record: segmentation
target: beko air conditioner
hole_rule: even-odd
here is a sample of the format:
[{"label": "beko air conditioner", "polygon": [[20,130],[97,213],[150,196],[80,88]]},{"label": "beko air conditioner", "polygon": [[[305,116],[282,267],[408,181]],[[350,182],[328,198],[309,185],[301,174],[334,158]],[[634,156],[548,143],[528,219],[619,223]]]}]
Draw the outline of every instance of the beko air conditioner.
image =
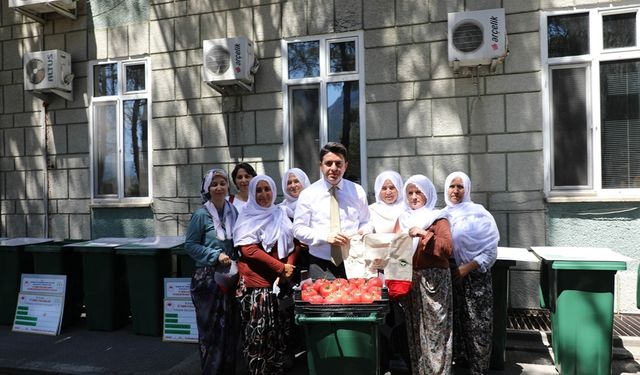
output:
[{"label": "beko air conditioner", "polygon": [[462,66],[470,66],[487,65],[491,66],[491,71],[495,70],[496,64],[503,61],[507,53],[507,40],[505,22],[505,12],[503,8],[485,10],[453,13],[448,13],[448,60],[455,70]]},{"label": "beko air conditioner", "polygon": [[9,0],[9,7],[39,22],[44,23],[45,21],[42,15],[46,13],[52,13],[54,12],[73,19],[76,19],[76,0]]},{"label": "beko air conditioner", "polygon": [[46,51],[39,51],[26,53],[23,58],[24,68],[24,89],[38,94],[54,93],[63,97],[68,100],[71,100],[73,75],[71,71],[71,55],[65,51],[59,50],[50,50]]},{"label": "beko air conditioner", "polygon": [[203,41],[203,80],[213,88],[222,93],[233,91],[228,89],[239,88],[249,91],[253,89],[254,77],[258,67],[258,61],[256,60],[253,48],[253,43],[245,37],[234,37],[232,38],[212,39]]}]

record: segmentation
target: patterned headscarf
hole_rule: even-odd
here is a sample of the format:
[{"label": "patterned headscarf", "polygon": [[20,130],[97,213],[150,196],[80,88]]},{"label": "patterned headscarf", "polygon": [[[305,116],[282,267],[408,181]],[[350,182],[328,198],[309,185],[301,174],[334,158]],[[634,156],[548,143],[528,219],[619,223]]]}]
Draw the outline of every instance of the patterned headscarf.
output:
[{"label": "patterned headscarf", "polygon": [[216,238],[220,240],[231,239],[232,237],[232,228],[233,228],[237,218],[237,213],[226,199],[224,202],[224,206],[222,220],[220,218],[216,208],[210,200],[209,188],[213,180],[216,175],[223,177],[228,182],[228,174],[222,169],[217,169],[215,168],[208,171],[203,178],[201,190],[202,204],[209,213],[213,222],[216,233]]}]

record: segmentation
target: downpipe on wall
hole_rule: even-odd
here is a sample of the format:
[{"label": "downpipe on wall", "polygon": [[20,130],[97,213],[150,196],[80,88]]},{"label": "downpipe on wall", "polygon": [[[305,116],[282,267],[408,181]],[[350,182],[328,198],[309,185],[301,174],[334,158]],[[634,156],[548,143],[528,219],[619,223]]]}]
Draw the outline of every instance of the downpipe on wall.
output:
[{"label": "downpipe on wall", "polygon": [[47,144],[48,144],[47,128],[48,118],[48,107],[49,103],[43,100],[43,108],[41,112],[42,136],[42,143],[41,147],[43,160],[43,203],[44,207],[43,226],[43,238],[49,238],[49,224],[48,206],[49,184],[48,173],[49,165]]}]

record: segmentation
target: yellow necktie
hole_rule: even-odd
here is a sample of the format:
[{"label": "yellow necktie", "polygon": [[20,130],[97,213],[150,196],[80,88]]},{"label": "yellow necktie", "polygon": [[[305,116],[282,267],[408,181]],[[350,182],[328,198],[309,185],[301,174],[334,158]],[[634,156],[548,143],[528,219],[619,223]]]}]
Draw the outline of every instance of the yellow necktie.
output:
[{"label": "yellow necktie", "polygon": [[[335,233],[340,232],[341,228],[340,223],[340,214],[338,201],[336,196],[338,187],[333,186],[329,189],[330,195],[330,232]],[[342,255],[342,250],[340,245],[331,245],[331,258],[333,263],[337,266],[341,264],[343,260]]]}]

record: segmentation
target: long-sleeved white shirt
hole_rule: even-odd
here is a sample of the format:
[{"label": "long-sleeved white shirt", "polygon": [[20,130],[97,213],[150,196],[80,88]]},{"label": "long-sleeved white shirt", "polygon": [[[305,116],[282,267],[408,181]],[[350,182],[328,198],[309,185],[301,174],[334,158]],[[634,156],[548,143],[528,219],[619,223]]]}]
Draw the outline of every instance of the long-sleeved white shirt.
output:
[{"label": "long-sleeved white shirt", "polygon": [[[316,257],[327,260],[331,260],[331,247],[327,240],[330,233],[330,195],[329,190],[332,185],[322,178],[302,191],[299,196],[295,212],[293,226],[293,233],[295,238],[308,245],[310,254]],[[339,204],[341,232],[351,236],[357,234],[360,228],[365,233],[370,232],[368,203],[364,189],[359,185],[345,179],[341,179],[337,186],[336,196]]]}]

